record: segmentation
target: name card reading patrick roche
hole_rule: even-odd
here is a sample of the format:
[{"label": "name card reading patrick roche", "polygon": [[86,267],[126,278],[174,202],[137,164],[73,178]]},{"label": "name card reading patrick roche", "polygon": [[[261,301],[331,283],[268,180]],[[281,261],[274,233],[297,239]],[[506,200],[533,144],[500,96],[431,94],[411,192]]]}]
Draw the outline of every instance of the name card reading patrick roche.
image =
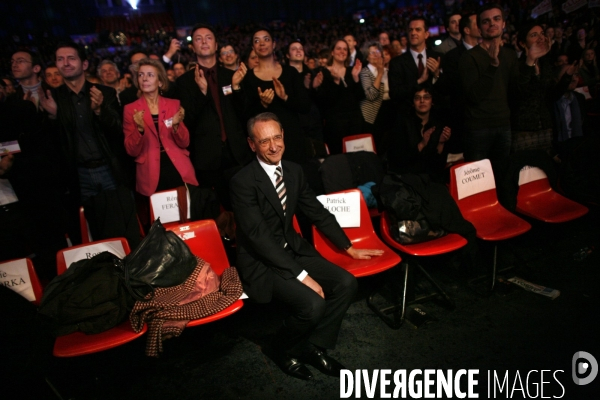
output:
[{"label": "name card reading patrick roche", "polygon": [[342,228],[360,227],[360,194],[358,191],[351,192],[316,196],[317,198],[323,205],[327,209],[336,217],[336,219]]}]

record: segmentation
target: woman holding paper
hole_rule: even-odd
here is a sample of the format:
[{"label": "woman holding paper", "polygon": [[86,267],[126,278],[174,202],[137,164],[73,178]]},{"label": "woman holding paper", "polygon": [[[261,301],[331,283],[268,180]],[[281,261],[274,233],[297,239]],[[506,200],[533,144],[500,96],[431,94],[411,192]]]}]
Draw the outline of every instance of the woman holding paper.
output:
[{"label": "woman holding paper", "polygon": [[123,123],[125,138],[125,147],[128,154],[136,159],[136,190],[143,195],[149,196],[158,191],[176,188],[185,184],[198,185],[193,166],[189,158],[189,153],[187,149],[190,139],[189,132],[183,122],[185,112],[179,101],[162,97],[161,93],[167,89],[169,83],[165,69],[160,62],[147,58],[140,61],[134,68],[134,83],[143,94],[137,101],[125,106]]}]

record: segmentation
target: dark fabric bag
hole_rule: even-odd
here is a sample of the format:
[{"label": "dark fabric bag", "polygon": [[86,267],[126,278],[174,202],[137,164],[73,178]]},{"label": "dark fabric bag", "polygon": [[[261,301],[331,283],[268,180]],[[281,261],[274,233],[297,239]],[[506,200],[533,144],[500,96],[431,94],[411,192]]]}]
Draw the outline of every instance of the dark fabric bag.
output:
[{"label": "dark fabric bag", "polygon": [[91,258],[82,260],[72,263],[66,271],[52,280],[45,289],[39,312],[47,318],[49,330],[56,336],[66,335],[78,331],[88,334],[95,334],[111,329],[127,319],[128,311],[133,305],[133,301],[128,295],[122,279],[122,272],[117,262],[121,259],[109,252],[102,252]]},{"label": "dark fabric bag", "polygon": [[169,287],[178,285],[184,282],[196,267],[196,259],[188,247],[174,232],[166,231],[158,218],[151,227],[147,235],[135,249],[122,260],[122,267],[125,273],[125,282],[130,292],[131,296],[137,300],[144,300],[147,295],[152,292],[154,287]]},{"label": "dark fabric bag", "polygon": [[413,244],[431,240],[443,236],[447,233],[444,229],[433,227],[425,216],[422,209],[423,203],[423,199],[415,189],[409,184],[405,183],[399,175],[388,174],[383,179],[380,185],[376,188],[373,188],[379,203],[388,214],[390,221],[390,233],[395,240],[402,244]]}]

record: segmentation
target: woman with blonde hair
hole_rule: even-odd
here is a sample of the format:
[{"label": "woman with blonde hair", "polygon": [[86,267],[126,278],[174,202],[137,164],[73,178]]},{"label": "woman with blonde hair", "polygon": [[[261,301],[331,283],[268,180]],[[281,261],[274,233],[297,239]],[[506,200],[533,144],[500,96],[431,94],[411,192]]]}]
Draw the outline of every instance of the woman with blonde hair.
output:
[{"label": "woman with blonde hair", "polygon": [[138,100],[125,106],[124,111],[123,127],[125,136],[125,147],[128,154],[136,159],[136,191],[145,196],[149,196],[158,191],[176,188],[185,184],[198,185],[193,166],[189,158],[188,146],[190,141],[189,132],[183,122],[185,110],[180,106],[179,100],[165,98],[160,94],[168,89],[169,82],[165,69],[159,61],[146,58],[133,67],[133,82],[142,94]]}]

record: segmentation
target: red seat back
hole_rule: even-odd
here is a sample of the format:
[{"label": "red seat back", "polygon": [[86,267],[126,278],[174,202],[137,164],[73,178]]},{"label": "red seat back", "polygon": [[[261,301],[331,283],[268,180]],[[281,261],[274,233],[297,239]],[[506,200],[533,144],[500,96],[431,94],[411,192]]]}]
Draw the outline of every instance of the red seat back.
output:
[{"label": "red seat back", "polygon": [[353,152],[360,151],[370,151],[376,154],[376,149],[374,140],[372,134],[368,133],[362,133],[364,134],[353,135],[344,137],[343,140],[342,147],[343,153]]},{"label": "red seat back", "polygon": [[229,267],[229,262],[218,229],[214,220],[201,220],[192,222],[180,224],[168,227],[167,229],[177,234],[189,247],[192,253],[197,256],[210,263],[212,269],[218,276],[222,275],[223,271]]}]

